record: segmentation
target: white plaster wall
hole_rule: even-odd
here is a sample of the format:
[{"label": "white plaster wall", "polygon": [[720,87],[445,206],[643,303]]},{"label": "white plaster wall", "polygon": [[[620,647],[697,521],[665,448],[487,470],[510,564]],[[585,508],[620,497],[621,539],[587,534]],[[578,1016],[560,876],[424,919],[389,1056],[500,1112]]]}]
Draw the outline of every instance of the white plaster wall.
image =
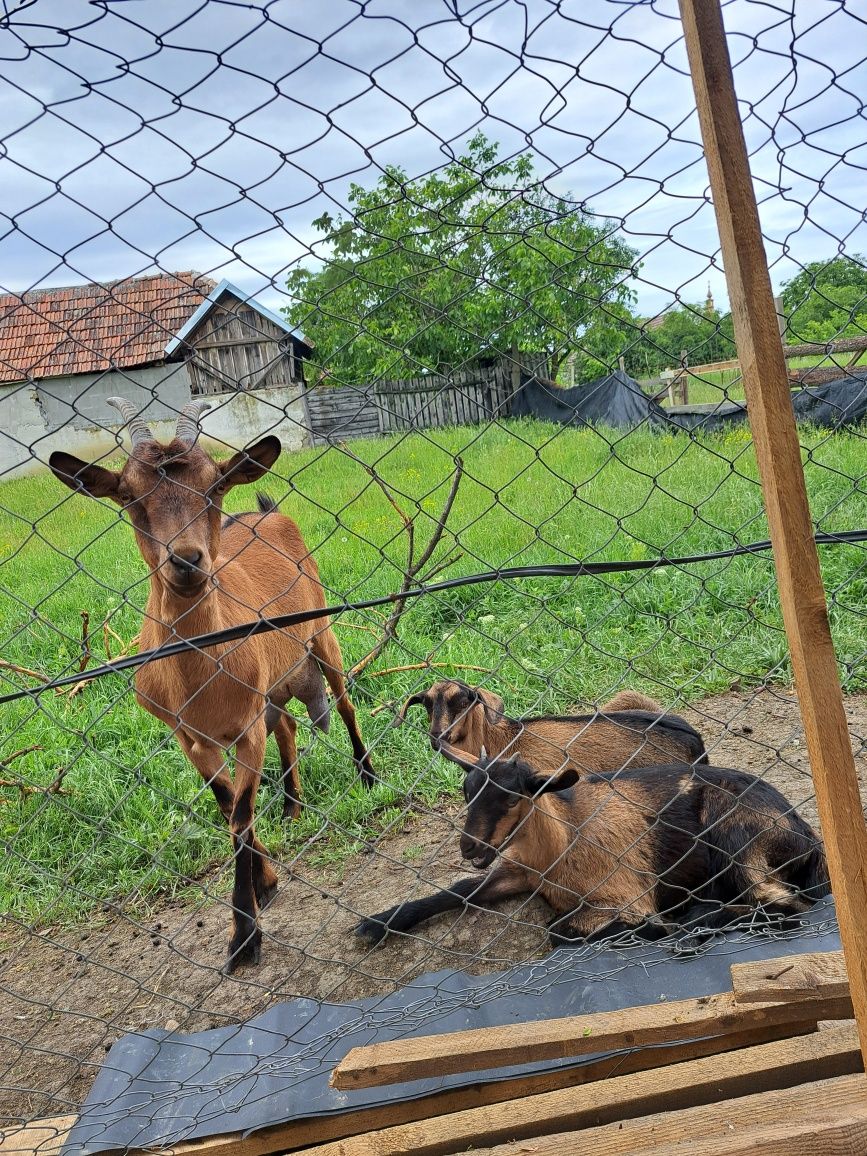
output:
[{"label": "white plaster wall", "polygon": [[[54,450],[61,449],[90,461],[118,453],[122,424],[116,411],[104,403],[107,397],[120,394],[137,404],[158,440],[171,441],[178,410],[190,400],[189,379],[185,365],[179,364],[95,375],[79,375],[44,380],[37,388],[27,385],[0,387],[0,481],[45,470],[49,456]],[[213,408],[203,416],[204,445],[223,450],[242,448],[269,432],[279,436],[285,448],[294,451],[310,443],[303,391],[298,385],[250,392],[234,392],[208,397]]]},{"label": "white plaster wall", "polygon": [[250,391],[235,391],[206,397],[213,408],[202,416],[201,423],[204,444],[215,448],[232,449],[244,448],[267,434],[279,436],[285,450],[296,450],[310,444],[310,435],[302,388],[294,385]]}]

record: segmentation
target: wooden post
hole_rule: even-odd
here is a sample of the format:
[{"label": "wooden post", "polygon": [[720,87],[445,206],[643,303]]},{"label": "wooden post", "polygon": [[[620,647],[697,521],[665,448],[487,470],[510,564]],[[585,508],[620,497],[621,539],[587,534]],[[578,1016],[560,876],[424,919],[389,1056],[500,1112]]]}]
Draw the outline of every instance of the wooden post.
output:
[{"label": "wooden post", "polygon": [[521,387],[521,355],[517,341],[513,341],[511,345],[511,388],[512,398],[516,397]]},{"label": "wooden post", "polygon": [[773,296],[774,304],[777,317],[778,326],[781,340],[784,339],[787,326],[787,318],[784,311],[783,304],[781,296]]},{"label": "wooden post", "polygon": [[867,1057],[867,835],[827,613],[784,357],[719,0],[679,0],[690,66],[716,214],[749,415],[763,489],[783,614],[805,732],[862,1052]]}]

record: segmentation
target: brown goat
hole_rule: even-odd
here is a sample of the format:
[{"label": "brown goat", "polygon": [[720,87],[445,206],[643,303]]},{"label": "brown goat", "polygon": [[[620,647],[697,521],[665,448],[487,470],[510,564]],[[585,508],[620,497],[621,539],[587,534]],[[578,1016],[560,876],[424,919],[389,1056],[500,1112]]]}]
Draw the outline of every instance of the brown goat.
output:
[{"label": "brown goat", "polygon": [[[208,403],[190,402],[178,418],[175,437],[168,446],[158,443],[129,400],[111,398],[128,425],[133,447],[121,471],[112,471],[61,452],[52,453],[49,464],[56,477],[73,490],[118,503],[133,526],[138,548],[149,570],[150,588],[141,634],[142,649],[244,623],[263,615],[274,616],[325,606],[318,570],[295,523],[260,496],[260,512],[221,517],[222,496],[233,486],[257,482],[276,461],[282,448],[277,437],[268,436],[219,465],[198,445],[198,419]],[[280,751],[285,814],[298,815],[300,800],[295,721],[283,708],[292,696],[304,703],[314,725],[327,731],[329,711],[322,675],[333,691],[337,710],[346,726],[363,781],[370,786],[374,774],[345,687],[341,650],[326,618],[205,650],[192,650],[137,670],[136,693],[139,704],[173,729],[185,754],[209,785],[230,828],[235,852],[233,928],[226,971],[259,959],[261,936],[257,915],[276,889],[277,875],[253,829],[255,802],[264,761],[267,732],[273,731]],[[226,766],[226,752],[235,747],[234,785]]]},{"label": "brown goat", "polygon": [[570,766],[582,773],[616,771],[629,765],[640,766],[678,761],[707,763],[702,736],[678,715],[666,714],[657,702],[635,691],[621,691],[595,714],[532,717],[513,719],[506,715],[503,700],[491,691],[456,680],[445,680],[434,683],[426,692],[409,697],[397,718],[402,723],[410,706],[422,705],[428,713],[431,745],[435,751],[444,741],[478,757],[484,752],[491,756],[517,754],[536,768],[551,773]]},{"label": "brown goat", "polygon": [[405,932],[434,915],[466,906],[486,907],[509,896],[541,894],[557,915],[549,926],[553,944],[606,937],[629,930],[656,939],[678,926],[694,930],[725,926],[746,913],[786,919],[803,912],[829,893],[824,853],[817,835],[777,790],[760,779],[733,770],[677,764],[582,778],[573,767],[554,774],[540,773],[521,758],[480,759],[444,744],[441,751],[467,771],[463,791],[468,806],[460,845],[462,857],[481,869],[501,860],[486,876],[462,878],[436,895],[399,905],[363,920],[355,930],[361,938],[376,944],[390,931]]}]

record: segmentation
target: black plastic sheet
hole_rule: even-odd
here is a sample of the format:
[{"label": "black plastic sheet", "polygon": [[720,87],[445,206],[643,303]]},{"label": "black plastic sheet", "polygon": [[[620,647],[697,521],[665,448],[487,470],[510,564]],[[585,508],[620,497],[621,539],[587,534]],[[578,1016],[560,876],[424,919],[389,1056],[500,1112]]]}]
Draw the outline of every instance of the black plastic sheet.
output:
[{"label": "black plastic sheet", "polygon": [[[597,425],[620,429],[630,429],[646,424],[655,429],[678,428],[703,432],[721,430],[747,422],[746,403],[722,399],[715,405],[663,407],[646,395],[637,382],[620,370],[610,375],[579,386],[564,389],[536,377],[523,377],[521,387],[512,400],[512,416],[525,416],[572,425]],[[792,401],[797,420],[822,428],[834,429],[867,421],[867,374],[856,373],[822,385],[810,386],[793,392]]]},{"label": "black plastic sheet", "polygon": [[379,1104],[420,1098],[444,1090],[586,1063],[600,1056],[540,1063],[349,1092],[329,1088],[332,1067],[352,1048],[399,1038],[532,1021],[700,996],[730,989],[730,965],[736,962],[840,948],[831,901],[816,906],[804,919],[807,926],[794,938],[768,938],[739,932],[720,938],[702,955],[678,957],[663,943],[625,949],[598,945],[557,950],[546,958],[497,973],[474,977],[454,970],[427,974],[393,993],[342,1005],[298,999],[276,1005],[244,1024],[187,1035],[154,1031],[125,1035],[110,1051],[63,1150],[64,1156],[173,1144],[182,1140],[234,1132],[246,1133],[293,1120],[329,1116]]}]

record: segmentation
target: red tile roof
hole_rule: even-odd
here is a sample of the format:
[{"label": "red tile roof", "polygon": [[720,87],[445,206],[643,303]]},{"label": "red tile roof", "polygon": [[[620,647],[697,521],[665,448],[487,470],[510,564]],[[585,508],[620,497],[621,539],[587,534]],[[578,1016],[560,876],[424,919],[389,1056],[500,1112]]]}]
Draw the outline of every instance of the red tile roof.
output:
[{"label": "red tile roof", "polygon": [[105,284],[88,284],[0,295],[0,382],[7,383],[70,374],[99,372],[114,367],[128,368],[163,361],[164,347],[216,285],[213,281],[193,271],[125,279]]}]

